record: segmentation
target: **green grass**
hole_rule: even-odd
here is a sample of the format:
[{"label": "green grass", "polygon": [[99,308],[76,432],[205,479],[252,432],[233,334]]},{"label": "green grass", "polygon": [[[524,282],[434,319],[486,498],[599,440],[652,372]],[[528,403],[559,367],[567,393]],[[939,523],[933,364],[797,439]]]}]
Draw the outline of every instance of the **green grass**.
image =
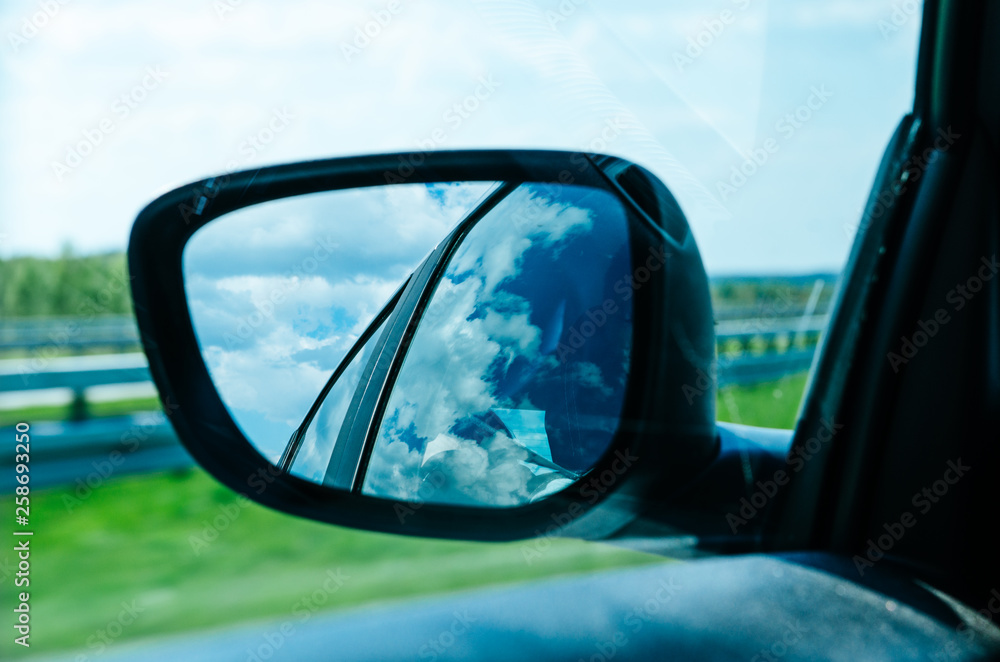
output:
[{"label": "green grass", "polygon": [[[47,405],[8,410],[0,410],[0,426],[11,426],[21,421],[27,421],[31,422],[67,420],[71,414],[72,404],[68,403],[61,405]],[[152,411],[161,408],[157,397],[149,397],[114,401],[91,403],[87,403],[87,410],[92,418],[123,415],[141,411]]]},{"label": "green grass", "polygon": [[[662,558],[591,543],[555,539],[539,556],[525,553],[527,543],[489,544],[432,540],[368,533],[298,519],[251,504],[241,508],[234,494],[197,469],[181,474],[163,474],[110,480],[80,502],[70,487],[32,493],[31,585],[32,653],[70,649],[93,655],[87,640],[117,617],[123,601],[146,610],[122,631],[118,641],[262,618],[290,616],[294,605],[321,587],[329,570],[341,570],[350,579],[323,604],[323,609],[348,607],[374,602],[613,567],[662,562]],[[3,576],[3,631],[11,633],[12,576]],[[224,528],[207,546],[192,545],[192,536],[200,536],[217,516]],[[0,659],[24,654],[6,635],[0,642]],[[17,563],[10,545],[3,545],[0,574]],[[13,499],[0,498],[1,512],[13,514]]]},{"label": "green grass", "polygon": [[800,402],[805,388],[808,373],[804,372],[787,376],[776,381],[743,386],[731,386],[720,389],[717,395],[717,419],[721,421],[764,427],[790,429],[794,427]]},{"label": "green grass", "polygon": [[26,349],[22,348],[16,348],[0,350],[0,360],[15,359],[31,359],[38,358],[49,359],[65,357],[86,356],[102,356],[112,353],[133,353],[143,351],[141,346],[137,341],[132,347],[117,345],[104,347],[100,346],[91,346],[83,348],[68,346],[61,346],[56,342],[39,348]]},{"label": "green grass", "polygon": [[[94,637],[118,616],[123,601],[145,609],[133,623],[123,628],[116,642],[259,619],[292,617],[292,610],[324,585],[327,571],[341,570],[348,578],[342,588],[324,597],[323,609],[341,609],[376,602],[615,567],[663,562],[662,558],[579,541],[555,540],[537,557],[532,543],[488,544],[431,540],[369,533],[320,524],[283,515],[253,504],[241,507],[234,494],[197,469],[178,474],[160,474],[112,479],[88,495],[69,487],[34,492],[31,497],[32,542],[31,575],[32,654],[70,649],[94,657],[98,640]],[[717,397],[719,420],[771,427],[792,427],[807,375],[798,374],[770,383],[723,389]],[[2,629],[11,633],[12,570],[17,562],[9,544],[0,552],[0,585],[4,588]],[[0,424],[61,418],[69,407],[0,412]],[[113,415],[156,407],[153,398],[91,405],[93,415]],[[191,543],[219,516],[225,529],[205,545]],[[7,636],[0,640],[0,658],[24,657],[24,651]],[[13,498],[0,497],[0,510],[13,516]]]}]

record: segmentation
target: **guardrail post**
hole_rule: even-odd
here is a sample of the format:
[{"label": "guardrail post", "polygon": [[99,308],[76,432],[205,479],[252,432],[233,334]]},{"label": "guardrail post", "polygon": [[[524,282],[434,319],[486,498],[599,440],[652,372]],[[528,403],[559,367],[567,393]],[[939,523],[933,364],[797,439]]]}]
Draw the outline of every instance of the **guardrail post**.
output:
[{"label": "guardrail post", "polygon": [[72,421],[83,421],[88,419],[89,415],[84,388],[76,388],[74,392],[69,418]]}]

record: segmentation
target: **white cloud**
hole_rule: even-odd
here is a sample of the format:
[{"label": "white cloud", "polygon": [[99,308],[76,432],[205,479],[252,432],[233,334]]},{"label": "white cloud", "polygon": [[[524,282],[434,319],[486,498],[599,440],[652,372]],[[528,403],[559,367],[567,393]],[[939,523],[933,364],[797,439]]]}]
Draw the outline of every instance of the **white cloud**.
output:
[{"label": "white cloud", "polygon": [[335,368],[409,273],[454,224],[470,212],[493,184],[470,183],[458,185],[405,185],[371,188],[295,198],[236,212],[202,228],[185,249],[184,264],[189,303],[196,332],[214,382],[222,398],[251,441],[275,458]]},{"label": "white cloud", "polygon": [[[544,187],[525,185],[508,196],[469,232],[454,256],[423,317],[391,393],[363,488],[365,494],[402,500],[485,504],[503,507],[524,504],[560,474],[532,472],[526,447],[475,418],[498,408],[531,406],[527,401],[514,402],[497,391],[516,360],[530,366],[537,376],[546,374],[559,366],[553,354],[541,354],[541,330],[531,322],[531,302],[500,288],[521,276],[523,255],[531,248],[544,248],[547,259],[555,261],[564,247],[574,236],[588,234],[595,222],[592,209],[546,198]],[[569,367],[570,375],[580,372],[582,388],[604,388],[599,368],[592,364]],[[514,221],[526,208],[535,210],[528,228]],[[464,437],[457,430],[463,425],[472,425],[474,430]]]},{"label": "white cloud", "polygon": [[[221,19],[205,0],[183,0],[160,7],[114,0],[64,4],[56,17],[23,47],[0,58],[0,116],[5,148],[0,160],[0,232],[8,235],[0,254],[56,253],[67,240],[83,251],[123,249],[132,219],[145,203],[171,186],[237,167],[383,151],[410,151],[440,128],[443,138],[434,148],[480,147],[587,148],[618,154],[649,167],[672,188],[687,212],[710,271],[813,269],[841,265],[849,248],[841,228],[856,218],[893,125],[910,106],[919,16],[914,16],[886,40],[876,22],[891,17],[894,0],[772,0],[751,2],[765,17],[748,16],[709,50],[682,88],[663,83],[673,49],[700,20],[736,3],[587,2],[553,30],[544,13],[559,2],[484,3],[404,2],[399,15],[350,63],[340,49],[380,5],[296,0],[275,4],[245,2]],[[839,102],[825,111],[829,120],[809,126],[816,140],[800,140],[802,156],[768,167],[776,176],[754,180],[761,195],[720,212],[711,204],[714,182],[733,165],[733,149],[719,133],[738,145],[773,121],[810,83],[834,84]],[[61,183],[54,179],[50,166],[110,112],[114,100],[136,83],[148,65],[161,65],[172,75]],[[472,92],[483,74],[502,83],[485,104],[457,127],[443,119],[447,110]],[[246,151],[246,138],[264,128],[273,110],[283,106],[296,117],[289,127],[262,149]],[[29,9],[21,3],[0,6],[0,22],[16,32]],[[625,128],[609,141],[601,139],[606,121],[619,117]],[[786,200],[789,191],[810,191],[810,200]],[[724,233],[713,231],[717,219],[729,214]],[[824,170],[800,167],[820,161]]]},{"label": "white cloud", "polygon": [[323,483],[327,473],[333,450],[357,387],[379,336],[377,331],[361,351],[354,358],[331,388],[312,422],[307,429],[290,470],[294,474],[317,483]]}]

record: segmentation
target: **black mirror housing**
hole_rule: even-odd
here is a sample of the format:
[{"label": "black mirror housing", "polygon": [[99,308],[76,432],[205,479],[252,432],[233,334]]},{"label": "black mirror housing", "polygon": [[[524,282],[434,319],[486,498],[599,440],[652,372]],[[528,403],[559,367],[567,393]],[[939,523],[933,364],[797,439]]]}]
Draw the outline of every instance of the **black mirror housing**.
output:
[{"label": "black mirror housing", "polygon": [[[688,224],[675,199],[656,177],[639,166],[614,157],[570,152],[486,150],[364,156],[291,164],[235,173],[192,183],[161,196],[138,214],[128,251],[135,311],[150,369],[163,401],[173,405],[172,421],[180,439],[198,462],[222,483],[269,507],[307,518],[345,526],[399,534],[490,541],[516,540],[551,533],[554,525],[563,536],[607,538],[650,510],[650,503],[669,503],[709,469],[720,451],[715,425],[715,338],[707,276]],[[620,202],[628,217],[632,270],[614,290],[632,301],[631,361],[618,428],[603,455],[570,486],[531,503],[502,508],[403,501],[363,495],[362,483],[381,415],[411,341],[448,258],[479,219],[467,218],[443,240],[427,263],[402,289],[393,312],[397,333],[382,343],[398,357],[368,377],[379,381],[351,415],[354,444],[340,483],[334,487],[305,480],[258,452],[220,397],[198,343],[185,288],[182,258],[186,244],[198,230],[225,215],[250,206],[294,196],[358,188],[443,182],[503,182],[507,186],[526,184],[576,186],[608,192]],[[686,527],[691,518],[678,513],[677,523]],[[698,390],[708,376],[714,387]]]}]

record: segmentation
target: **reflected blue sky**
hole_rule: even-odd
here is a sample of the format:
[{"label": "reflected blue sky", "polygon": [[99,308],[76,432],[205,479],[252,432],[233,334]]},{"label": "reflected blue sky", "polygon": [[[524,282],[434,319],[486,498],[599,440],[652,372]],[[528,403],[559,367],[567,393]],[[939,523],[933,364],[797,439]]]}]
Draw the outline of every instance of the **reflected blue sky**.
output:
[{"label": "reflected blue sky", "polygon": [[290,473],[319,484],[325,483],[334,447],[337,442],[351,403],[386,322],[383,323],[359,350],[332,385],[330,391],[325,395],[315,416],[306,429],[301,442],[296,450],[290,469]]},{"label": "reflected blue sky", "polygon": [[202,352],[218,392],[249,439],[275,461],[291,434],[343,357],[389,298],[422,259],[496,185],[478,182],[461,184],[399,185],[315,194],[266,203],[232,213],[198,230],[185,248],[183,263],[189,307]]}]

